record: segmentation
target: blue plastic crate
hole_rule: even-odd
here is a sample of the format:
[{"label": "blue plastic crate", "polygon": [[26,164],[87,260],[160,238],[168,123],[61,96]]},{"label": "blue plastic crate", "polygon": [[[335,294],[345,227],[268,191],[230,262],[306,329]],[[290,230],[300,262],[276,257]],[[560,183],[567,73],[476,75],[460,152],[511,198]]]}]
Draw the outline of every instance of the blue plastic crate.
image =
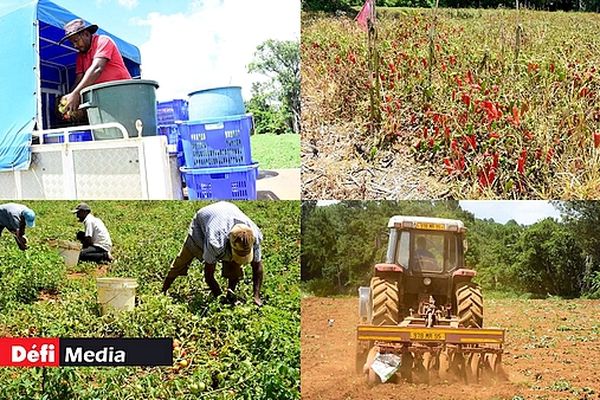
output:
[{"label": "blue plastic crate", "polygon": [[167,137],[168,143],[169,144],[177,144],[179,140],[179,126],[176,124],[172,124],[170,125],[159,125],[158,128],[158,133]]},{"label": "blue plastic crate", "polygon": [[69,134],[69,141],[72,142],[79,142],[92,141],[93,139],[92,133],[89,129],[84,131],[74,131]]},{"label": "blue plastic crate", "polygon": [[161,102],[157,102],[157,125],[168,125],[172,124],[176,121],[183,121],[188,120],[188,102],[185,100],[176,99],[171,101]]},{"label": "blue plastic crate", "polygon": [[190,200],[203,200],[207,199],[230,200],[255,200],[257,196],[256,187],[256,171],[258,167],[258,162],[252,165],[217,168],[209,168],[191,169],[182,167],[181,169],[188,191],[188,196]]},{"label": "blue plastic crate", "polygon": [[252,128],[252,118],[251,114],[247,114],[232,117],[208,120],[183,122],[180,126],[180,134],[187,168],[208,168],[236,166],[246,166],[252,163],[250,139]]},{"label": "blue plastic crate", "polygon": [[[92,132],[88,130],[83,131],[74,131],[69,134],[69,142],[79,142],[92,141],[93,139]],[[64,133],[53,133],[51,134],[44,134],[44,144],[49,144],[64,143]]]},{"label": "blue plastic crate", "polygon": [[180,136],[178,139],[176,148],[177,152],[177,159],[180,167],[184,167],[186,165],[185,162],[185,156],[183,150],[182,141]]}]

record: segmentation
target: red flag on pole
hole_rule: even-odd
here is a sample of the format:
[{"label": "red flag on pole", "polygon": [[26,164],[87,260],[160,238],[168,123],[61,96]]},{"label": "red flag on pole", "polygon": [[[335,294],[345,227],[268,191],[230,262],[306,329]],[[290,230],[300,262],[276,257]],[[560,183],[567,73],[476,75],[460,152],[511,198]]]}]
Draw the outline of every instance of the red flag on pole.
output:
[{"label": "red flag on pole", "polygon": [[360,11],[355,19],[358,23],[359,27],[365,31],[368,31],[368,20],[373,19],[374,15],[374,0],[366,0]]}]

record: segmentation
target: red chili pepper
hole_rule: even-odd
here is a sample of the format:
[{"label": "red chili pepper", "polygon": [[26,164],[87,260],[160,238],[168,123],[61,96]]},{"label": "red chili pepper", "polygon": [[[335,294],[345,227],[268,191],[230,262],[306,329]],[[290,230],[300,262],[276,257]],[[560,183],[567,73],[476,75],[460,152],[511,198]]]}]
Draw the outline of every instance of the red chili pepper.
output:
[{"label": "red chili pepper", "polygon": [[535,63],[528,63],[528,73],[535,72],[537,72],[539,68],[539,64]]},{"label": "red chili pepper", "polygon": [[456,139],[452,139],[450,148],[456,153],[459,153],[458,143],[457,143]]},{"label": "red chili pepper", "polygon": [[469,69],[469,71],[467,71],[466,78],[467,83],[471,85],[472,84],[474,83],[472,73]]},{"label": "red chili pepper", "polygon": [[518,126],[519,124],[520,126],[519,110],[516,105],[513,105],[512,111],[513,119],[514,124]]},{"label": "red chili pepper", "polygon": [[484,168],[478,172],[478,180],[481,187],[483,188],[491,186],[494,180],[496,175],[495,170],[491,169],[490,170],[490,166],[486,164]]},{"label": "red chili pepper", "polygon": [[551,148],[547,151],[546,158],[546,162],[549,163],[550,163],[554,154],[555,150],[552,148]]},{"label": "red chili pepper", "polygon": [[453,172],[454,168],[449,158],[447,157],[443,159],[443,161],[446,167],[447,173],[450,174]]},{"label": "red chili pepper", "polygon": [[477,139],[473,136],[466,136],[464,137],[467,144],[474,150],[476,150],[477,145],[476,140]]},{"label": "red chili pepper", "polygon": [[463,93],[461,97],[463,103],[468,107],[470,107],[471,103],[471,98],[469,94],[465,93]]},{"label": "red chili pepper", "polygon": [[464,158],[461,154],[457,160],[455,162],[455,168],[459,171],[463,171],[465,167],[465,163]]},{"label": "red chili pepper", "polygon": [[523,149],[519,158],[518,161],[517,169],[520,174],[522,174],[524,173],[524,169],[527,157],[527,150],[525,149]]},{"label": "red chili pepper", "polygon": [[493,161],[492,166],[494,170],[497,169],[499,162],[499,157],[498,153],[494,153],[493,156]]},{"label": "red chili pepper", "polygon": [[595,148],[599,148],[600,146],[600,132],[594,132],[593,135],[594,142],[594,146]]},{"label": "red chili pepper", "polygon": [[444,134],[446,139],[449,139],[450,137],[451,131],[450,133],[450,128],[448,126],[444,126]]}]

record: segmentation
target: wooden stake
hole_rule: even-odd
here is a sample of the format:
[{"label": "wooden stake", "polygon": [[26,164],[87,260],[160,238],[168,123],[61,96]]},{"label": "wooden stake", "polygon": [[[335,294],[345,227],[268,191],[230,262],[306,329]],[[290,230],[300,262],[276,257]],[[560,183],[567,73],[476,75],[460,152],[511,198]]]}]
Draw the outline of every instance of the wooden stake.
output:
[{"label": "wooden stake", "polygon": [[377,46],[377,32],[375,24],[376,13],[375,12],[375,0],[372,0],[372,6],[370,10],[370,16],[367,21],[368,27],[368,50],[370,83],[369,96],[371,109],[370,116],[371,123],[369,128],[371,134],[378,134],[381,126],[381,111],[380,107],[381,97],[381,84],[379,74],[380,70],[379,67],[380,61]]}]

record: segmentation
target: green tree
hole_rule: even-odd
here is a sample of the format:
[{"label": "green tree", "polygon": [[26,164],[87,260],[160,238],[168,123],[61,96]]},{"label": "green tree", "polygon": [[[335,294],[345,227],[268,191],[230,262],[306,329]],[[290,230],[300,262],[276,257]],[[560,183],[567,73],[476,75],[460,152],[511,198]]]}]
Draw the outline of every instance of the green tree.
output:
[{"label": "green tree", "polygon": [[554,203],[559,209],[566,225],[573,233],[576,238],[578,244],[584,251],[586,257],[582,280],[584,293],[596,297],[600,297],[600,201],[568,201]]},{"label": "green tree", "polygon": [[581,295],[582,279],[585,266],[584,254],[573,232],[551,218],[547,218],[531,226],[525,230],[519,239],[516,246],[518,255],[513,266],[514,272],[519,285],[525,290],[543,296],[547,294],[572,297]]},{"label": "green tree", "polygon": [[291,131],[295,133],[300,133],[300,58],[299,43],[295,41],[279,41],[270,39],[259,45],[254,55],[254,60],[248,67],[249,72],[257,72],[268,76],[271,80],[266,84],[253,86],[253,98],[258,96],[256,103],[250,102],[250,110],[256,104],[261,112],[267,104],[286,116],[285,120]]}]

